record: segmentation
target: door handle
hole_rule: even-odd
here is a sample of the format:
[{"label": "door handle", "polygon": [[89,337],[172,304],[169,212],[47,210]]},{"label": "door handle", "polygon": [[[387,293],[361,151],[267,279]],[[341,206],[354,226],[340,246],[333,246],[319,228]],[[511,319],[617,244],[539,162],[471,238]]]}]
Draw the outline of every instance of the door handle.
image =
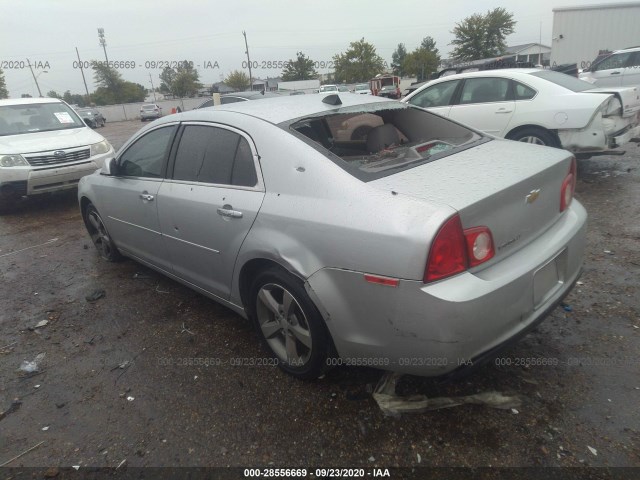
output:
[{"label": "door handle", "polygon": [[140,198],[143,200],[149,201],[153,201],[154,200],[154,196],[150,194],[142,193],[141,195],[140,193]]},{"label": "door handle", "polygon": [[500,109],[495,112],[497,114],[505,114],[513,112],[511,111],[513,110]]},{"label": "door handle", "polygon": [[613,72],[609,75],[619,75],[620,73],[619,71],[614,71],[616,72]]},{"label": "door handle", "polygon": [[224,217],[235,218],[242,218],[244,213],[237,211],[226,208],[218,208],[217,211],[218,214]]}]

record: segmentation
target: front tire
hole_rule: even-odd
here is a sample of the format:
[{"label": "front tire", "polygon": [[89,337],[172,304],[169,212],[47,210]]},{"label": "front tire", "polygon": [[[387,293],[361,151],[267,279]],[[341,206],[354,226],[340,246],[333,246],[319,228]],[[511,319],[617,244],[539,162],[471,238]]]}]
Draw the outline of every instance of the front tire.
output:
[{"label": "front tire", "polygon": [[556,148],[562,148],[556,137],[549,131],[542,128],[530,127],[519,130],[514,133],[510,133],[507,138],[512,140],[539,145],[548,146]]},{"label": "front tire", "polygon": [[110,262],[115,262],[120,260],[123,258],[114,243],[107,230],[101,217],[93,204],[89,204],[85,211],[84,220],[87,229],[96,248],[103,259]]},{"label": "front tire", "polygon": [[258,274],[250,290],[250,300],[249,311],[261,341],[277,361],[280,368],[287,373],[300,379],[316,379],[327,369],[327,363],[331,350],[331,338],[320,313],[306,292],[301,281],[289,273],[279,268],[272,268]]}]

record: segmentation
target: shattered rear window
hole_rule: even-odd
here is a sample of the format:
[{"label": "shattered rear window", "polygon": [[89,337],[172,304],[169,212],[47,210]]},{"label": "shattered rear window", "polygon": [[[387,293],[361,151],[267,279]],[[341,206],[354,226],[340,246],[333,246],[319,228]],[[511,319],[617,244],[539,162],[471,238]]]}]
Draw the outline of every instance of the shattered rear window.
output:
[{"label": "shattered rear window", "polygon": [[427,163],[471,147],[490,139],[475,131],[425,110],[401,103],[371,104],[344,108],[294,120],[282,126],[312,145],[345,170],[363,181],[367,182]]}]

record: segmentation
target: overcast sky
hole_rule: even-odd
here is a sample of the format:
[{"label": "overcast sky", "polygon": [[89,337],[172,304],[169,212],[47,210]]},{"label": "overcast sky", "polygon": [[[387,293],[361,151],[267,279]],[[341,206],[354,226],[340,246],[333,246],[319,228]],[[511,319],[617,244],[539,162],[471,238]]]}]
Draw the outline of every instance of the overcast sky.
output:
[{"label": "overcast sky", "polygon": [[[97,27],[104,28],[107,45],[107,54],[110,61],[131,61],[136,67],[119,69],[124,79],[150,87],[150,73],[157,88],[161,68],[152,68],[151,62],[189,60],[194,62],[203,83],[217,82],[230,72],[241,67],[246,58],[242,30],[247,32],[252,63],[257,62],[259,68],[252,71],[254,77],[278,76],[282,70],[261,68],[267,61],[284,61],[294,58],[297,51],[302,51],[316,62],[328,62],[335,53],[345,52],[351,42],[363,37],[375,46],[379,55],[390,65],[393,51],[401,41],[411,52],[427,34],[434,38],[442,56],[448,56],[454,24],[474,13],[483,13],[496,7],[505,7],[516,19],[515,33],[507,38],[508,45],[538,42],[542,28],[542,44],[551,45],[553,8],[594,3],[616,3],[616,0],[541,0],[526,2],[487,0],[395,0],[391,2],[354,0],[244,0],[240,1],[196,0],[101,0],[0,0],[0,65],[3,69],[10,96],[18,97],[25,92],[37,97],[37,90],[29,69],[24,63],[28,58],[35,66],[43,96],[50,90],[84,93],[81,71],[74,67],[77,46],[82,60],[104,60],[104,53],[98,42]],[[90,93],[94,89],[93,74],[85,70]]]}]

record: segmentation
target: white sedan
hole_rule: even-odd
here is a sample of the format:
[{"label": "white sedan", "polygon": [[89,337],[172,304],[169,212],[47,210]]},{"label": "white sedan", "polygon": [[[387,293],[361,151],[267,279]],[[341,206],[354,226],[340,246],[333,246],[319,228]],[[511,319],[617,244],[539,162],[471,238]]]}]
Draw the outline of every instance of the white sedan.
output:
[{"label": "white sedan", "polygon": [[594,89],[593,85],[562,73],[539,69],[505,69],[452,75],[428,83],[407,96],[402,101],[415,105],[476,128],[497,137],[567,149],[582,157],[606,153],[609,149],[621,146],[640,134],[640,102],[638,88],[620,88]]}]

